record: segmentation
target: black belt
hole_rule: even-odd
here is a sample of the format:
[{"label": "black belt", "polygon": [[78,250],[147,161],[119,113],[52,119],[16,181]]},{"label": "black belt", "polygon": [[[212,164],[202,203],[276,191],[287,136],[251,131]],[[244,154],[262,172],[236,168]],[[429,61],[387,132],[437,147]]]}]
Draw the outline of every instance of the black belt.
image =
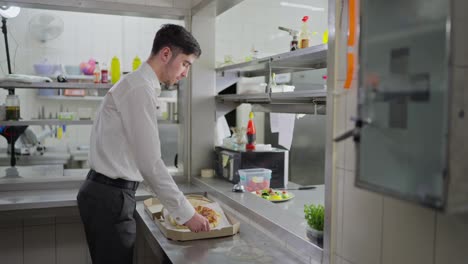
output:
[{"label": "black belt", "polygon": [[91,169],[87,176],[87,179],[95,182],[112,186],[123,189],[128,189],[136,191],[139,185],[139,182],[134,181],[130,181],[118,178],[119,179],[113,179],[106,176]]}]

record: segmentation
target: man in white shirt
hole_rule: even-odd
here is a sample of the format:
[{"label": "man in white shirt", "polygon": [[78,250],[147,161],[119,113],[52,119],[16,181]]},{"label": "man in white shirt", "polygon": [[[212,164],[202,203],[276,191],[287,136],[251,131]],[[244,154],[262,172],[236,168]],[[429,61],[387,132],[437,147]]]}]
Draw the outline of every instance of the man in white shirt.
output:
[{"label": "man in white shirt", "polygon": [[150,57],[139,69],[127,75],[110,89],[106,95],[97,113],[91,135],[89,162],[91,169],[77,196],[78,205],[93,263],[100,264],[132,263],[134,245],[136,234],[136,226],[134,217],[135,207],[135,190],[143,179],[154,191],[173,218],[180,224],[185,224],[192,232],[209,231],[209,224],[207,219],[197,213],[178,188],[163,162],[161,156],[157,119],[157,98],[161,91],[160,82],[170,85],[174,84],[187,76],[190,66],[202,54],[198,43],[192,35],[179,25],[166,24],[156,33]]}]

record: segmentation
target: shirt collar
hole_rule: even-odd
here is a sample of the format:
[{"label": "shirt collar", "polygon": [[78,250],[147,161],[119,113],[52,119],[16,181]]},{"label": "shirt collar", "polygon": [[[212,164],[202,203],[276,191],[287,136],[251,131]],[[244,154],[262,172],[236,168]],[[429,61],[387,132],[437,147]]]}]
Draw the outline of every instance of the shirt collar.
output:
[{"label": "shirt collar", "polygon": [[146,62],[144,62],[140,67],[138,70],[141,72],[144,77],[145,78],[150,81],[151,85],[151,87],[155,89],[157,91],[158,97],[161,91],[161,86],[158,78],[156,74],[150,65]]}]

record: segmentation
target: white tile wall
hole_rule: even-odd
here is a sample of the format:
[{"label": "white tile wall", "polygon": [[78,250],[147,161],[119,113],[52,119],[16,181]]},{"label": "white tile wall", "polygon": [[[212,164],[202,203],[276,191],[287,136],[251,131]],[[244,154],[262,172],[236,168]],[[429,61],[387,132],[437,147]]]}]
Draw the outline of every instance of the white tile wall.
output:
[{"label": "white tile wall", "polygon": [[45,225],[24,227],[24,264],[45,263],[55,263],[55,225]]},{"label": "white tile wall", "polygon": [[447,263],[454,264],[463,264],[468,263],[468,252],[467,248],[468,242],[468,215],[449,216],[441,214],[437,214],[436,235],[435,264],[443,264]]},{"label": "white tile wall", "polygon": [[1,228],[0,231],[0,263],[19,264],[23,264],[23,253],[22,255],[23,247],[23,232],[22,227],[15,227],[13,228]]},{"label": "white tile wall", "polygon": [[468,1],[462,0],[456,0],[453,10],[454,14],[454,23],[452,25],[455,34],[454,39],[454,50],[457,54],[454,58],[455,65],[462,66],[468,66],[468,36],[466,33],[466,24],[468,23],[468,19],[466,17],[466,12],[468,9]]},{"label": "white tile wall", "polygon": [[[351,88],[348,90],[346,90],[346,115],[345,122],[346,126],[346,131],[350,130],[355,128],[355,121],[353,121],[357,116],[357,80],[353,80]],[[356,165],[356,161],[355,156],[356,152],[356,145],[353,138],[349,138],[343,143],[345,146],[345,169],[349,171],[355,171]]]},{"label": "white tile wall", "polygon": [[[347,109],[346,105],[347,101],[346,98],[346,94],[338,87],[343,87],[343,81],[339,81],[335,83],[337,83],[337,87],[334,89],[336,92],[334,96],[335,114],[335,121],[334,137],[340,136],[347,131],[346,126],[345,117],[346,119],[346,109]],[[345,142],[341,141],[335,145],[335,167],[345,169]]]},{"label": "white tile wall", "polygon": [[435,237],[435,211],[405,202],[390,198],[385,197],[384,200],[383,239],[382,264],[391,264],[395,263],[404,264],[423,264],[432,263],[433,257],[433,249]]},{"label": "white tile wall", "polygon": [[383,200],[382,196],[354,187],[354,172],[345,171],[344,190],[343,215],[343,247],[340,255],[349,260],[355,263],[364,264],[372,264],[379,263],[381,258],[381,243]]},{"label": "white tile wall", "polygon": [[245,0],[227,12],[223,13],[217,18],[216,41],[216,61],[222,62],[225,55],[230,54],[237,61],[243,61],[245,57],[250,55],[250,51],[253,45],[258,50],[260,56],[266,56],[285,52],[289,51],[289,44],[292,39],[286,32],[278,30],[279,26],[300,30],[302,17],[306,15],[310,16],[309,23],[309,30],[319,32],[311,38],[311,45],[316,45],[321,43],[322,39],[322,33],[327,29],[327,1],[323,0],[295,0],[294,3],[326,8],[323,12],[310,11],[304,9],[280,6],[280,3],[285,1],[275,0]]},{"label": "white tile wall", "polygon": [[331,232],[335,235],[332,240],[333,246],[332,253],[339,253],[343,252],[343,227],[344,219],[343,215],[344,203],[344,188],[345,174],[346,172],[342,169],[336,168],[336,181],[337,185],[336,192],[337,201],[336,212],[332,212],[337,216],[334,218],[336,222],[336,228]]},{"label": "white tile wall", "polygon": [[83,226],[80,221],[79,223],[57,224],[56,227],[56,258],[57,264],[82,264],[87,262],[87,254],[88,250]]},{"label": "white tile wall", "polygon": [[343,258],[337,255],[333,256],[335,257],[335,262],[332,263],[337,264],[355,264],[350,262],[350,261]]}]

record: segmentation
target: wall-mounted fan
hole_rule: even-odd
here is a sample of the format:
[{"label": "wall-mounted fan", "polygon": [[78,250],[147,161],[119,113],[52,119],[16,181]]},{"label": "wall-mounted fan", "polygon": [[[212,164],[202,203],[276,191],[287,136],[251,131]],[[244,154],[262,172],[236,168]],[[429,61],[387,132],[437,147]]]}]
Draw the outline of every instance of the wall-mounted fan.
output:
[{"label": "wall-mounted fan", "polygon": [[55,39],[63,32],[64,28],[64,24],[63,20],[59,17],[51,14],[42,13],[34,16],[30,19],[29,24],[29,30],[32,36],[39,41],[44,42]]}]

